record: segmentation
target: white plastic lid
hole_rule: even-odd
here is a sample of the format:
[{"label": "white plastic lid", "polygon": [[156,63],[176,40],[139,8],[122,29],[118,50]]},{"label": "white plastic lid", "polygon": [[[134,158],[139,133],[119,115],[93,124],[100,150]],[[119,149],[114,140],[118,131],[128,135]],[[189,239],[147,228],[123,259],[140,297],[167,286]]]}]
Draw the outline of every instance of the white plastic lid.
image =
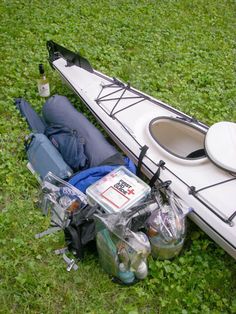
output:
[{"label": "white plastic lid", "polygon": [[216,123],[210,127],[206,135],[205,140],[205,148],[209,158],[217,165],[226,170],[232,172],[236,172],[236,123],[230,122],[223,122],[225,121]]},{"label": "white plastic lid", "polygon": [[129,208],[136,204],[150,193],[151,189],[147,184],[138,177],[131,172],[125,167],[122,166],[117,168],[87,188],[86,193],[88,197],[88,202],[93,205],[96,203],[100,205],[104,209],[106,213],[112,213],[121,211]]}]

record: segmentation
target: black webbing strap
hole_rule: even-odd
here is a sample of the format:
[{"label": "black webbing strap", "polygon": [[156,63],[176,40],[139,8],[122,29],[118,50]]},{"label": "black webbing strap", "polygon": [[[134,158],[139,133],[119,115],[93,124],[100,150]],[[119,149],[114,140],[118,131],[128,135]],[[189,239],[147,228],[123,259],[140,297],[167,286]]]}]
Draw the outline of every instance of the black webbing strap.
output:
[{"label": "black webbing strap", "polygon": [[147,145],[143,145],[145,146],[141,147],[141,151],[139,156],[138,158],[138,162],[136,175],[139,177],[140,177],[141,173],[141,168],[143,159],[149,147]]},{"label": "black webbing strap", "polygon": [[32,141],[35,136],[32,132],[30,135],[29,133],[29,135],[25,137],[24,141],[24,145],[26,152],[28,150]]},{"label": "black webbing strap", "polygon": [[160,175],[160,173],[161,167],[162,169],[165,164],[166,163],[162,160],[161,159],[158,165],[158,168],[156,172],[151,179],[149,183],[150,187],[153,187],[156,181],[159,177]]},{"label": "black webbing strap", "polygon": [[64,229],[65,241],[68,247],[69,251],[75,251],[75,254],[78,259],[82,259],[83,257],[83,250],[81,240],[81,229],[70,225]]}]

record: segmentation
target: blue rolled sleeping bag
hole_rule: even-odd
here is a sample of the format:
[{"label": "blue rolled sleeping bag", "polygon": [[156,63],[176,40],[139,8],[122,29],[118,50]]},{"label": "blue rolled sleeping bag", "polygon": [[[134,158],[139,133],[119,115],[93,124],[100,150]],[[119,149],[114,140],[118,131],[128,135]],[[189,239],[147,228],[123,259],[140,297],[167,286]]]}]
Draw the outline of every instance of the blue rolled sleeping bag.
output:
[{"label": "blue rolled sleeping bag", "polygon": [[136,169],[134,163],[128,158],[123,156],[110,144],[107,141],[100,131],[90,123],[86,117],[75,109],[68,99],[64,96],[55,95],[48,99],[44,105],[42,111],[45,122],[50,126],[56,126],[61,125],[62,127],[69,128],[76,131],[79,136],[84,140],[84,153],[87,158],[88,162],[85,169],[82,169],[71,178],[70,178],[69,183],[85,193],[87,187],[107,174],[119,166],[122,165],[126,166],[131,172],[136,173]]},{"label": "blue rolled sleeping bag", "polygon": [[88,167],[95,167],[104,163],[104,161],[119,153],[111,144],[109,144],[100,131],[92,124],[88,120],[84,115],[77,111],[67,98],[65,96],[55,95],[47,100],[44,105],[42,111],[45,122],[49,125],[60,125],[71,129],[76,131],[84,140],[84,152],[88,160]]},{"label": "blue rolled sleeping bag", "polygon": [[25,119],[28,125],[30,130],[34,133],[44,133],[46,126],[45,122],[43,120],[35,111],[27,101],[23,98],[16,98],[15,101],[16,108],[20,111],[21,114]]}]

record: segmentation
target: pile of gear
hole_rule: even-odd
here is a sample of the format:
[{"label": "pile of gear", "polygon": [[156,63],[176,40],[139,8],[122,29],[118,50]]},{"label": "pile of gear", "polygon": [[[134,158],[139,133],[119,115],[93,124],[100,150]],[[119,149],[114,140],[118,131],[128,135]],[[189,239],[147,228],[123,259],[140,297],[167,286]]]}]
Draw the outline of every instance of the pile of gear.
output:
[{"label": "pile of gear", "polygon": [[[63,254],[64,259],[68,264],[67,270],[76,269],[76,260],[81,260],[84,256],[84,251],[88,242],[95,241],[101,266],[109,274],[119,282],[125,284],[132,284],[148,275],[148,257],[151,253],[153,258],[170,259],[178,255],[183,246],[186,231],[185,218],[191,209],[171,191],[169,184],[156,184],[152,188],[136,175],[136,167],[130,159],[124,156],[104,138],[101,132],[90,123],[85,116],[76,110],[65,96],[55,95],[47,100],[43,107],[42,116],[38,115],[33,109],[28,102],[21,98],[14,101],[17,107],[25,118],[32,132],[28,137],[25,144],[28,160],[28,167],[37,177],[40,183],[42,192],[41,201],[43,213],[51,216],[51,228],[37,235],[38,238],[57,230],[63,230],[65,238],[66,249],[56,251]],[[70,260],[66,254],[67,250],[73,253],[74,258]]]}]

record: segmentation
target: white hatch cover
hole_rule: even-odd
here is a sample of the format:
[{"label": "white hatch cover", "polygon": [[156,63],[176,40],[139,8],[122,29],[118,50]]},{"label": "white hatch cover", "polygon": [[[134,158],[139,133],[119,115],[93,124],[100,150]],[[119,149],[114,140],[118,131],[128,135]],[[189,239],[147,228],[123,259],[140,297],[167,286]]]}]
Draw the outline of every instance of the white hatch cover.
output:
[{"label": "white hatch cover", "polygon": [[236,123],[230,122],[223,122],[225,121],[216,123],[210,127],[206,135],[205,142],[205,148],[209,158],[217,165],[226,170],[236,173]]}]

